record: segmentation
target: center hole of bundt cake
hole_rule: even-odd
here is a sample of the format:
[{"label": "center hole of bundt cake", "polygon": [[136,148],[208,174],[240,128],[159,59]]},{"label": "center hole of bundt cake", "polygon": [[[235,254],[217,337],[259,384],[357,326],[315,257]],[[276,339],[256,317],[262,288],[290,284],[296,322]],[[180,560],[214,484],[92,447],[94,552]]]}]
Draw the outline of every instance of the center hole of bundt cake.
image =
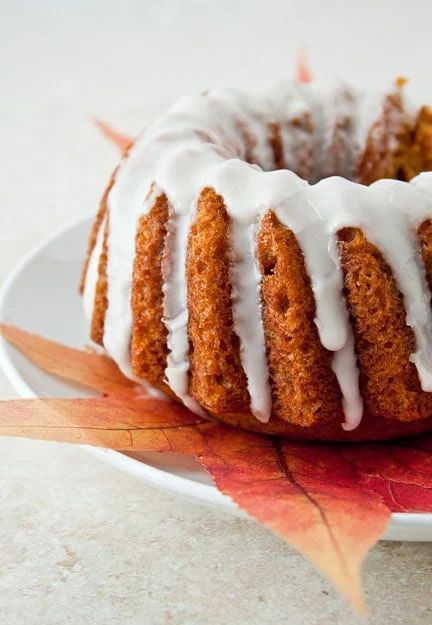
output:
[{"label": "center hole of bundt cake", "polygon": [[289,124],[277,122],[271,122],[266,125],[267,149],[262,146],[248,129],[242,128],[245,160],[252,164],[257,164],[266,171],[281,169],[289,169],[312,184],[331,176],[340,176],[353,181],[368,185],[380,179],[393,179],[408,181],[423,171],[430,171],[432,167],[432,112],[427,106],[420,110],[417,116],[411,117],[404,111],[402,99],[389,97],[384,106],[380,118],[365,132],[362,140],[359,139],[355,121],[347,116],[332,121],[331,127],[324,132],[317,133],[310,115],[304,115],[290,120]]}]

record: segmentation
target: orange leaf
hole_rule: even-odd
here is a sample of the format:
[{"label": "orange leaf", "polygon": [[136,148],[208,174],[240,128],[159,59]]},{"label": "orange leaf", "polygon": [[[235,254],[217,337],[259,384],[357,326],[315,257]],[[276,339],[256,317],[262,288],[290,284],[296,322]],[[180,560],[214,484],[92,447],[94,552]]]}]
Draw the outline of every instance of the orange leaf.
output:
[{"label": "orange leaf", "polygon": [[364,612],[359,572],[363,557],[384,531],[391,510],[432,511],[432,435],[425,435],[405,441],[369,444],[325,445],[287,441],[244,431],[201,419],[179,404],[149,397],[138,398],[133,383],[124,377],[110,359],[65,347],[10,326],[0,326],[3,335],[37,364],[46,370],[111,394],[103,399],[54,399],[0,401],[0,435],[22,436],[109,447],[124,450],[191,453],[213,477],[218,488],[264,525],[278,534],[304,554],[335,582],[359,611]]},{"label": "orange leaf", "polygon": [[94,123],[102,133],[106,137],[116,145],[120,150],[122,154],[125,154],[133,142],[133,139],[117,131],[112,127],[108,124],[102,120],[96,118],[92,118]]},{"label": "orange leaf", "polygon": [[301,50],[298,56],[296,68],[296,77],[297,81],[303,83],[307,83],[311,82],[313,78],[312,75],[307,58],[306,50]]},{"label": "orange leaf", "polygon": [[260,522],[274,531],[305,555],[343,591],[357,610],[362,613],[366,611],[361,589],[360,568],[362,560],[384,531],[390,516],[389,510],[382,502],[380,496],[366,490],[359,484],[356,472],[344,461],[339,458],[332,446],[296,443],[239,431],[218,428],[205,431],[206,451],[197,458],[214,478],[217,486]]},{"label": "orange leaf", "polygon": [[360,487],[357,474],[350,464],[335,453],[332,447],[288,442],[204,421],[177,404],[154,399],[107,398],[100,400],[26,400],[0,403],[0,434],[26,436],[129,450],[192,453],[214,479],[217,487],[251,515],[285,539],[328,575],[349,598],[358,611],[364,612],[359,572],[362,559],[384,531],[390,513],[379,496]]},{"label": "orange leaf", "polygon": [[137,386],[122,374],[114,362],[109,358],[103,355],[73,349],[10,325],[0,324],[0,332],[5,339],[17,348],[38,366],[50,373],[83,385],[104,393],[129,393]]},{"label": "orange leaf", "polygon": [[379,494],[385,503],[392,512],[432,512],[432,434],[424,434],[419,437],[391,442],[355,445],[348,445],[338,448],[338,452],[354,467],[364,487]]},{"label": "orange leaf", "polygon": [[189,411],[181,405],[152,398],[125,397],[118,397],[79,399],[32,399],[0,401],[0,436],[16,436],[70,443],[86,444],[123,450],[142,450],[148,447],[155,450],[170,451],[168,440],[164,433],[166,428],[175,430],[202,423],[202,419]]}]

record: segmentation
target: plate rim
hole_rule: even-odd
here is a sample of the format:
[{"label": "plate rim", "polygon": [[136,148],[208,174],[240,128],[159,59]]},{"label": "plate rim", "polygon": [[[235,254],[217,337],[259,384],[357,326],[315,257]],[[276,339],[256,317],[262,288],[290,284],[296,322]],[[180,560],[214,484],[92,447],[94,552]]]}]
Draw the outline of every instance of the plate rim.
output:
[{"label": "plate rim", "polygon": [[[155,486],[190,499],[198,500],[219,508],[223,507],[228,512],[248,517],[229,496],[223,494],[215,486],[203,484],[152,466],[112,449],[95,447],[86,445],[79,445],[84,451],[100,459],[137,478],[145,479]],[[29,249],[7,275],[0,289],[0,322],[5,321],[5,305],[17,279],[30,263],[37,256],[49,245],[57,239],[87,222],[91,222],[92,215],[87,215],[67,223],[54,231],[40,242]],[[0,335],[0,365],[6,378],[21,398],[37,398],[37,395],[21,375],[8,352],[9,343]],[[391,514],[391,523],[396,525],[400,528],[416,526],[420,528],[432,525],[432,513],[419,512],[415,513],[400,512]]]}]

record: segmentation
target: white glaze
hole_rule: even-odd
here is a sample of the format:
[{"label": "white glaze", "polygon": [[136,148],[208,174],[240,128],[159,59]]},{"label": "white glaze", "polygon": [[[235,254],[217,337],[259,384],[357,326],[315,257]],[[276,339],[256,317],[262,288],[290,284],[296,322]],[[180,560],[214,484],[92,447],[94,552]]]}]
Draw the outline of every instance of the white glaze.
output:
[{"label": "white glaze", "polygon": [[[274,123],[279,125],[285,167],[300,171],[307,164],[305,174],[311,183],[331,173],[352,178],[368,132],[382,110],[383,95],[366,98],[343,83],[302,85],[291,81],[263,94],[252,95],[235,90],[218,89],[196,97],[182,99],[139,137],[120,167],[108,198],[110,225],[108,264],[108,309],[105,322],[104,346],[125,373],[131,376],[129,350],[132,318],[130,300],[136,229],[140,216],[150,210],[160,192],[167,196],[170,210],[163,266],[164,322],[168,330],[168,358],[165,377],[172,390],[195,412],[200,409],[188,393],[189,360],[186,255],[188,236],[200,191],[208,185],[223,197],[231,222],[230,234],[234,260],[231,270],[234,326],[240,340],[241,360],[247,379],[251,410],[264,423],[271,415],[271,396],[260,300],[260,275],[255,258],[255,235],[261,216],[271,207],[281,223],[293,231],[303,252],[316,303],[316,323],[322,345],[335,353],[332,365],[343,395],[346,430],[353,429],[360,423],[362,407],[352,332],[342,292],[343,281],[337,246],[337,231],[344,226],[360,227],[370,241],[381,250],[394,275],[405,302],[408,323],[413,329],[417,348],[411,358],[417,368],[423,389],[432,391],[432,368],[428,344],[432,323],[428,293],[415,239],[415,229],[426,216],[432,216],[431,195],[425,189],[430,180],[420,176],[413,184],[385,181],[366,187],[335,176],[310,185],[288,169],[275,171],[274,153],[269,142],[269,127]],[[100,250],[94,248],[85,299],[88,315],[95,279],[93,273]],[[244,163],[247,153],[255,165]],[[339,153],[332,149],[337,141]]]},{"label": "white glaze", "polygon": [[176,215],[171,209],[167,227],[167,232],[163,264],[164,323],[168,331],[167,345],[168,349],[167,365],[165,371],[166,380],[169,386],[188,408],[200,415],[204,414],[197,402],[188,393],[188,381],[189,359],[188,318],[186,272],[186,262],[187,240],[193,214],[193,210]]},{"label": "white glaze", "polygon": [[363,413],[363,401],[360,393],[359,384],[359,371],[357,365],[354,347],[354,335],[351,327],[348,326],[347,338],[343,347],[339,350],[335,352],[332,361],[332,369],[336,376],[341,390],[345,420],[342,424],[344,431],[352,431],[356,429],[361,421]]},{"label": "white glaze", "polygon": [[104,234],[106,220],[104,218],[100,224],[96,239],[95,245],[90,256],[87,268],[85,279],[83,295],[83,305],[85,317],[89,325],[89,333],[90,335],[96,293],[96,289],[98,277],[98,269],[100,256],[102,251]]}]

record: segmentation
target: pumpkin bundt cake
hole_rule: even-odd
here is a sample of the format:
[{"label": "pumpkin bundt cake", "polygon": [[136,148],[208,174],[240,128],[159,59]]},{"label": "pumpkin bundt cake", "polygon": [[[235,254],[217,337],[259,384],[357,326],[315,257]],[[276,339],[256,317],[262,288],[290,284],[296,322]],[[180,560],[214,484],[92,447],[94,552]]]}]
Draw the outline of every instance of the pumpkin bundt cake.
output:
[{"label": "pumpkin bundt cake", "polygon": [[103,346],[127,376],[145,382],[181,401],[193,411],[253,430],[305,439],[338,440],[383,439],[432,429],[432,173],[420,173],[432,169],[432,110],[407,103],[401,80],[383,93],[365,94],[342,82],[302,84],[292,80],[260,95],[218,88],[193,98],[184,98],[143,132],[120,162],[104,195],[91,236],[82,289],[93,341]]}]

